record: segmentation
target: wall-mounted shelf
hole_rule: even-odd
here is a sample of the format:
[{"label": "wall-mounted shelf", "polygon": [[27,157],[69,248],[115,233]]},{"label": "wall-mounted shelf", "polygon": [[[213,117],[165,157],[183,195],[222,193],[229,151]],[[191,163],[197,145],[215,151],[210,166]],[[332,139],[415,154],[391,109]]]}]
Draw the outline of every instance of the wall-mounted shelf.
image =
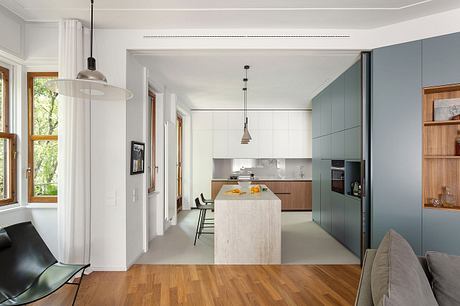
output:
[{"label": "wall-mounted shelf", "polygon": [[460,156],[450,156],[434,155],[427,155],[429,156],[424,156],[425,159],[460,159]]},{"label": "wall-mounted shelf", "polygon": [[[434,101],[440,99],[460,98],[460,84],[453,85],[425,88],[423,92],[423,187],[423,207],[429,209],[435,209],[455,211],[460,211],[460,156],[455,156],[455,140],[460,130],[460,120],[440,121],[434,121]],[[436,207],[431,204],[431,199],[440,199],[443,187],[448,186],[451,191],[457,198],[457,204],[453,207]]]},{"label": "wall-mounted shelf", "polygon": [[426,126],[430,126],[447,125],[460,125],[460,120],[450,120],[446,121],[425,121],[424,124]]}]

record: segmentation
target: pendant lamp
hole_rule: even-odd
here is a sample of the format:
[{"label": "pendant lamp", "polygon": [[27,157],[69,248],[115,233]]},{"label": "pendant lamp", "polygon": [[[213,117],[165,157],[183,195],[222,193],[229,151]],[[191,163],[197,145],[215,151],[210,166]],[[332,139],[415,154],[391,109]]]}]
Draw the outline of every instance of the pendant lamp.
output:
[{"label": "pendant lamp", "polygon": [[94,0],[91,0],[91,21],[90,44],[90,56],[87,60],[87,69],[80,71],[75,79],[56,79],[48,81],[45,85],[48,89],[61,95],[76,98],[98,100],[130,100],[133,96],[132,92],[126,89],[108,84],[105,75],[96,69],[96,61],[93,55],[93,10]]},{"label": "pendant lamp", "polygon": [[243,79],[244,85],[243,89],[244,97],[244,118],[243,135],[241,140],[241,144],[248,144],[252,139],[251,135],[250,135],[248,127],[247,106],[247,94],[248,90],[247,86],[248,78],[248,71],[250,67],[249,65],[245,65],[244,67],[245,71],[245,78]]}]

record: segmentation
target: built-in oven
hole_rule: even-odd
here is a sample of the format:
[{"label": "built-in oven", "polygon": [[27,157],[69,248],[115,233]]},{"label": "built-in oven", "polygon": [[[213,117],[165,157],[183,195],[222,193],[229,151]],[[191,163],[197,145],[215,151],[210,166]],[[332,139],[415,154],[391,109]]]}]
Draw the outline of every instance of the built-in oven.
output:
[{"label": "built-in oven", "polygon": [[331,190],[338,193],[345,194],[345,161],[343,160],[332,160],[331,163]]}]

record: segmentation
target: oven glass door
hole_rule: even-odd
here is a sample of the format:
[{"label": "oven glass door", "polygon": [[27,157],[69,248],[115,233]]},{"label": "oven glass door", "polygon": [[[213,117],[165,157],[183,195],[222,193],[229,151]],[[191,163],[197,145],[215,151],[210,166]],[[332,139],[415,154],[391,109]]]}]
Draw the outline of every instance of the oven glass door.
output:
[{"label": "oven glass door", "polygon": [[335,192],[337,192],[343,194],[345,193],[344,178],[345,174],[343,169],[331,169],[331,190]]}]

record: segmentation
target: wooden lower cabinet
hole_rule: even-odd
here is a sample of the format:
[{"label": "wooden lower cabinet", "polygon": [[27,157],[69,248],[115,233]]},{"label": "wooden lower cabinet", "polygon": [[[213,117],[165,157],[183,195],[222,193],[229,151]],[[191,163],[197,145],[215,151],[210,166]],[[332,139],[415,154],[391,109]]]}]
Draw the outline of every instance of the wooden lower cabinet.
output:
[{"label": "wooden lower cabinet", "polygon": [[[265,185],[280,198],[282,205],[282,210],[285,211],[303,211],[301,210],[310,211],[312,208],[312,181],[257,181],[252,184],[261,184]],[[223,185],[234,185],[238,183],[234,181],[217,181],[212,181],[211,192],[214,200]]]}]

